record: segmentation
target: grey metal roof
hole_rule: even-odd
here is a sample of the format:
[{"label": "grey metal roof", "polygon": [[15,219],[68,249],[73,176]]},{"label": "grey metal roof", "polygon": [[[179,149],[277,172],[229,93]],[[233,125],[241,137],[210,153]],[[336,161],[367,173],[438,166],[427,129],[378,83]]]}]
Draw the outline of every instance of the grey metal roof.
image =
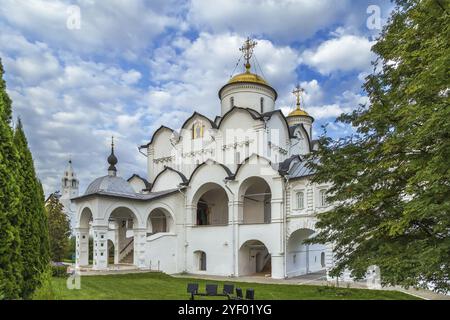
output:
[{"label": "grey metal roof", "polygon": [[289,179],[293,179],[298,178],[309,176],[314,174],[316,172],[312,169],[310,169],[306,164],[308,163],[305,161],[299,161],[301,162],[294,163],[287,175]]},{"label": "grey metal roof", "polygon": [[111,197],[131,199],[131,200],[150,201],[176,192],[180,189],[169,189],[164,191],[156,192],[151,192],[146,194],[136,193],[130,194],[126,193],[122,193],[103,191],[98,191],[94,193],[86,194],[83,195],[78,197],[73,198],[70,200],[78,200],[91,196],[107,196]]},{"label": "grey metal roof", "polygon": [[120,177],[107,175],[106,176],[100,177],[94,180],[88,187],[84,195],[92,194],[100,192],[114,193],[121,194],[135,194],[135,192],[129,183],[124,179]]}]

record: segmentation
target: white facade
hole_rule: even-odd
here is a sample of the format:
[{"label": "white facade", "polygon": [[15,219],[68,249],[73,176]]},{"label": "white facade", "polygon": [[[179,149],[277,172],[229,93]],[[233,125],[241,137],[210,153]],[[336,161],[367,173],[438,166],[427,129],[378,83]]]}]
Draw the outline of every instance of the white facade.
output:
[{"label": "white facade", "polygon": [[[316,232],[316,214],[328,208],[323,191],[329,186],[312,184],[309,178],[312,173],[304,165],[301,156],[310,152],[315,143],[311,139],[311,129],[300,122],[291,125],[281,111],[275,109],[276,91],[259,78],[250,80],[248,70],[238,82],[229,82],[220,90],[221,114],[213,121],[196,112],[177,130],[161,126],[153,135],[150,142],[140,148],[146,150],[149,187],[134,176],[127,181],[116,176],[115,165],[117,161],[113,153],[108,159],[110,166],[108,175],[94,181],[83,196],[72,199],[77,205],[77,243],[76,260],[78,266],[89,265],[92,254],[93,269],[108,269],[113,263],[131,263],[139,268],[165,271],[170,274],[183,272],[227,276],[262,274],[278,279],[296,276],[325,269],[332,257],[329,246],[303,244],[304,240]],[[94,252],[88,253],[89,229],[93,234]],[[305,125],[312,125],[312,117],[304,118]],[[234,105],[229,103],[234,96]]]}]

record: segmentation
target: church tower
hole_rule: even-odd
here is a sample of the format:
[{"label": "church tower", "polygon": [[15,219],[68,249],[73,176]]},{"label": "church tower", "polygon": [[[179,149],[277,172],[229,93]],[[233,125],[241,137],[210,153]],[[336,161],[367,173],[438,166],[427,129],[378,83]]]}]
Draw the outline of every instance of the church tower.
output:
[{"label": "church tower", "polygon": [[257,43],[249,38],[248,37],[244,44],[239,50],[243,52],[243,56],[245,60],[245,72],[236,75],[229,80],[219,91],[219,96],[221,103],[221,115],[222,117],[235,106],[245,108],[249,108],[254,110],[261,114],[264,113],[273,111],[275,107],[275,102],[277,98],[277,91],[267,83],[265,79],[255,73],[251,73],[251,67],[250,60],[253,55],[253,50]]},{"label": "church tower", "polygon": [[291,111],[287,117],[287,121],[290,127],[292,127],[301,124],[305,129],[309,135],[309,138],[312,139],[312,125],[315,119],[307,113],[301,106],[301,96],[304,91],[298,84],[292,92],[296,98],[296,108],[292,111]]},{"label": "church tower", "polygon": [[63,204],[65,213],[67,214],[71,221],[71,225],[72,229],[74,228],[75,218],[74,213],[75,215],[75,209],[71,203],[70,199],[79,196],[79,182],[76,176],[72,166],[72,162],[73,161],[69,160],[61,180],[61,196],[59,199],[62,204]]}]

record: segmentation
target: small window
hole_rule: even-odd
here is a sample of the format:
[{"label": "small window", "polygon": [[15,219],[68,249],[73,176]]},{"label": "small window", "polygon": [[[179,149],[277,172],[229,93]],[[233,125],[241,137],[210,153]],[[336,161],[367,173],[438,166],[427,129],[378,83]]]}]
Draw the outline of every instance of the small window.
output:
[{"label": "small window", "polygon": [[320,206],[323,207],[329,206],[328,205],[326,193],[326,190],[325,189],[321,189],[323,190],[320,190],[319,195]]},{"label": "small window", "polygon": [[233,108],[234,106],[234,97],[230,97],[230,108]]},{"label": "small window", "polygon": [[296,193],[296,201],[297,209],[304,209],[304,192],[301,191]]},{"label": "small window", "polygon": [[202,138],[204,134],[204,124],[201,122],[197,122],[192,125],[192,137],[193,139]]},{"label": "small window", "polygon": [[240,152],[236,152],[235,155],[235,162],[236,164],[240,164]]},{"label": "small window", "polygon": [[260,99],[260,110],[262,114],[264,111],[264,99],[262,96]]},{"label": "small window", "polygon": [[325,252],[322,252],[321,255],[321,265],[323,269],[325,266]]}]

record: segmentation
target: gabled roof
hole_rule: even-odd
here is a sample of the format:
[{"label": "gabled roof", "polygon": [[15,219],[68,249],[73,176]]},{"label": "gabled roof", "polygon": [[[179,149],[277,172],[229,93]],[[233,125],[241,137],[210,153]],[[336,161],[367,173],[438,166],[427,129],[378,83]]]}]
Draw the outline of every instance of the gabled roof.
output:
[{"label": "gabled roof", "polygon": [[150,189],[151,192],[151,190],[155,184],[155,183],[159,177],[161,175],[165,172],[167,171],[171,171],[176,173],[180,176],[183,185],[187,184],[188,180],[184,174],[179,171],[168,166],[164,166],[164,169],[154,178],[153,183]]},{"label": "gabled roof", "polygon": [[213,163],[211,164],[216,164],[222,167],[225,171],[227,175],[226,179],[232,180],[234,179],[234,175],[230,169],[225,165],[220,163],[213,160],[207,160],[198,165],[196,167],[191,174],[189,178],[190,179],[186,181],[185,185],[189,185],[194,175],[201,167],[205,165],[209,165],[208,161],[209,162]]},{"label": "gabled roof", "polygon": [[184,129],[186,125],[190,120],[196,116],[197,116],[201,117],[205,119],[210,123],[213,128],[217,128],[217,127],[214,121],[213,121],[204,115],[195,111],[183,124],[181,127],[181,129]]},{"label": "gabled roof", "polygon": [[168,130],[172,132],[174,132],[174,130],[170,128],[163,125],[161,125],[153,134],[151,140],[145,145],[141,145],[139,148],[139,149],[144,148],[148,148],[148,146],[152,144],[155,137],[158,132],[162,130]]},{"label": "gabled roof", "polygon": [[146,189],[152,188],[151,187],[151,183],[146,179],[142,177],[137,174],[133,174],[130,178],[127,179],[128,182],[135,177],[143,181],[146,187]]},{"label": "gabled roof", "polygon": [[300,123],[293,126],[289,127],[289,134],[291,139],[292,137],[293,139],[295,130],[298,128],[303,131],[305,135],[308,140],[309,151],[311,151],[313,150],[312,146],[312,141],[310,136],[306,129],[302,123]]}]

